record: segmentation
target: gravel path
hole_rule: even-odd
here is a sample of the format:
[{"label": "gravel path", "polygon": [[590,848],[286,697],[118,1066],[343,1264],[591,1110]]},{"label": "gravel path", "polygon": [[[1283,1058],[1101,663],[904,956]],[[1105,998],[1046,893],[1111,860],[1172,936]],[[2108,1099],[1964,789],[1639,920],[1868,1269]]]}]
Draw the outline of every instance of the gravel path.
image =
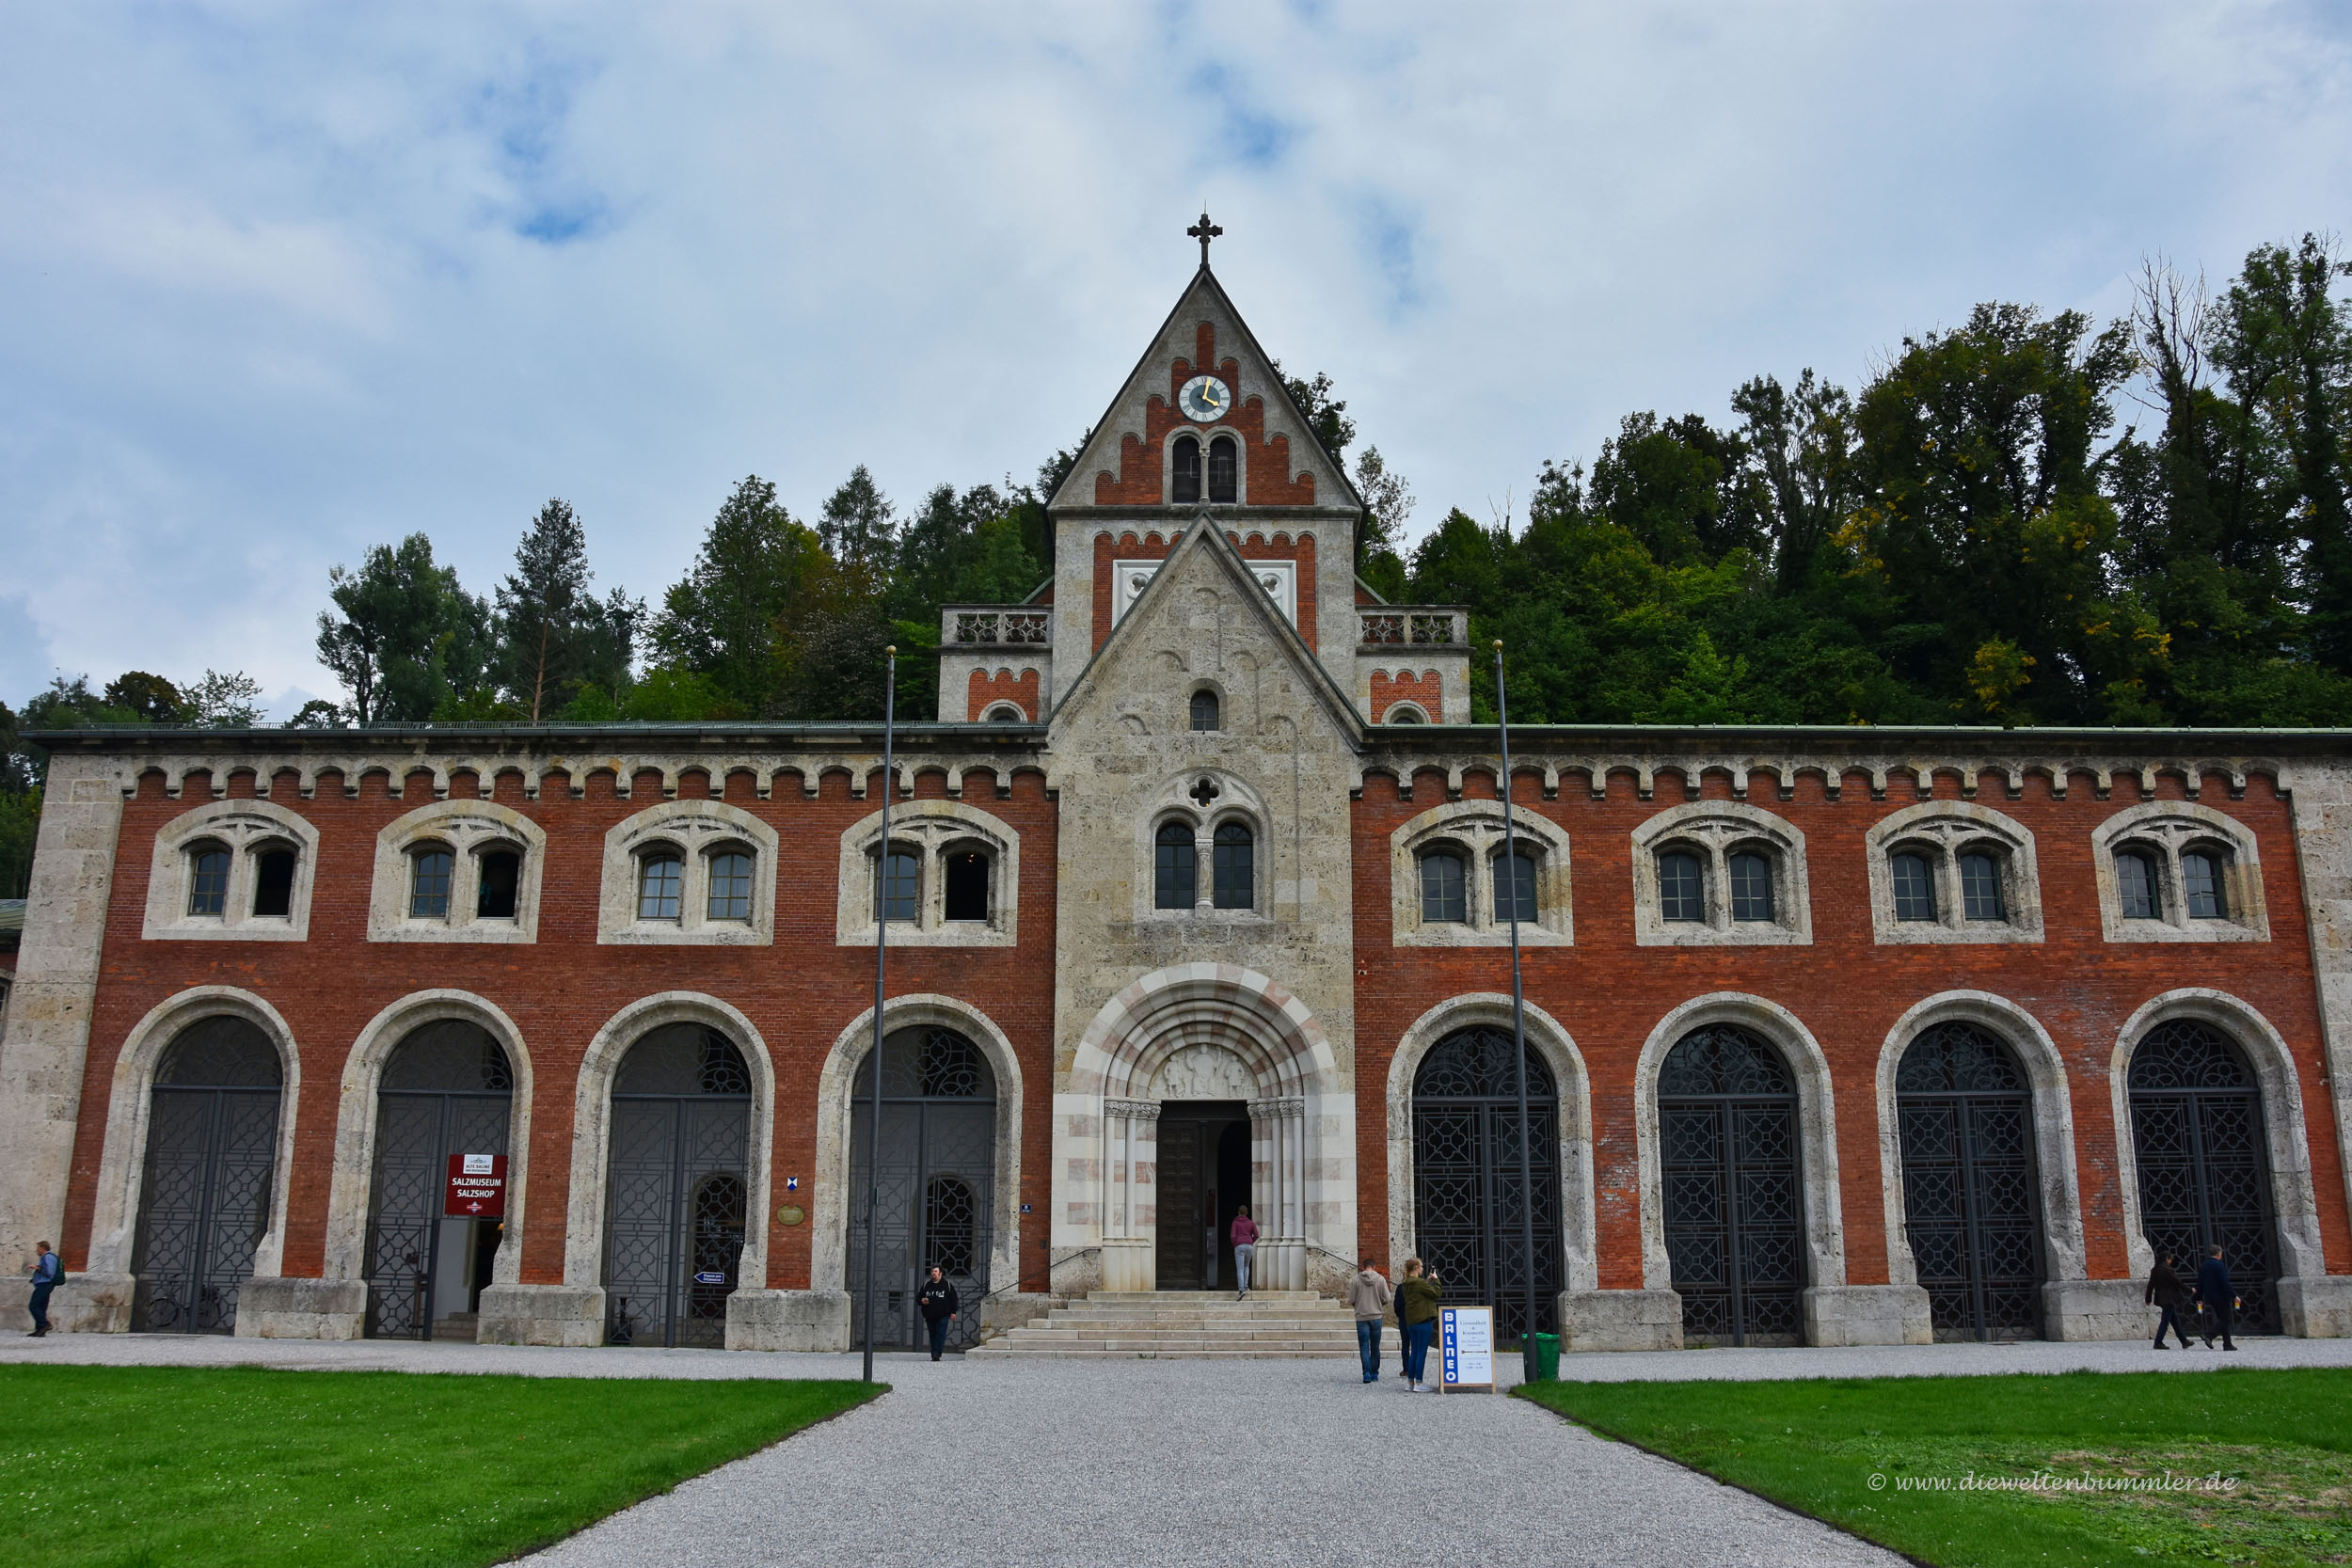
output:
[{"label": "gravel path", "polygon": [[[1549,1564],[1898,1564],[1897,1557],[1668,1463],[1597,1438],[1524,1402],[1482,1395],[1409,1398],[1393,1380],[1365,1387],[1349,1362],[944,1361],[894,1354],[878,1358],[878,1374],[895,1388],[880,1401],[636,1507],[529,1560],[544,1568],[840,1563],[888,1565],[1316,1564],[1406,1554],[1471,1564],[1529,1559]],[[571,1350],[380,1341],[351,1343],[158,1336],[58,1336],[0,1339],[0,1364],[56,1362],[677,1378],[855,1377],[859,1357],[636,1349]],[[2231,1365],[2352,1367],[2352,1340],[2254,1339],[2238,1354],[2151,1352],[2144,1342],[1687,1352],[1569,1357],[1566,1374],[1595,1381],[1968,1374],[2078,1370],[2197,1371]]]}]

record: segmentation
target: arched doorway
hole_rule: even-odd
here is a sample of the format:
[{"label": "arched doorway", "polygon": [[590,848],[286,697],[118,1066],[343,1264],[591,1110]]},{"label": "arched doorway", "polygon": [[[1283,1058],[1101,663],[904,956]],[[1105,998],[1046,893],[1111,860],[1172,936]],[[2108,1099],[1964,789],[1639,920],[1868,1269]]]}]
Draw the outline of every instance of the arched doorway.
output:
[{"label": "arched doorway", "polygon": [[1686,1341],[1793,1345],[1802,1339],[1804,1231],[1798,1104],[1793,1077],[1782,1055],[1761,1037],[1735,1025],[1716,1024],[1686,1034],[1662,1063],[1657,1085],[1665,1242],[1675,1289],[1680,1295]]},{"label": "arched doorway", "polygon": [[989,1290],[994,1197],[996,1082],[986,1057],[970,1038],[949,1028],[919,1025],[888,1033],[882,1046],[881,1159],[877,1171],[873,1271],[875,1300],[866,1299],[866,1199],[874,1107],[871,1053],[862,1058],[853,1079],[848,1276],[852,1302],[852,1333],[861,1335],[870,1307],[875,1343],[914,1345],[923,1335],[914,1295],[930,1267],[939,1266],[958,1292],[964,1310],[950,1331],[950,1345],[970,1345],[978,1336],[980,1300]]},{"label": "arched doorway", "polygon": [[[1528,1268],[1524,1246],[1517,1079],[1510,1031],[1475,1025],[1447,1034],[1433,1046],[1415,1075],[1413,1092],[1415,1251],[1438,1276],[1445,1301],[1495,1306],[1497,1335],[1515,1339],[1523,1333]],[[1536,1332],[1557,1332],[1557,1298],[1564,1285],[1557,1091],[1552,1073],[1531,1045],[1524,1054],[1530,1120]]]},{"label": "arched doorway", "polygon": [[152,1089],[134,1263],[134,1324],[145,1330],[232,1334],[239,1291],[252,1272],[255,1250],[269,1227],[283,1078],[279,1055],[261,1028],[244,1019],[223,1016],[204,1019],[183,1029],[162,1057]]},{"label": "arched doorway", "polygon": [[2236,1320],[2238,1332],[2265,1335],[2280,1331],[2275,1291],[2275,1233],[2265,1122],[2257,1081],[2242,1050],[2220,1030],[2201,1021],[2182,1019],[2158,1023],[2144,1036],[2131,1056],[2128,1084],[2142,1231],[2157,1255],[2173,1255],[2186,1278],[2214,1243],[2221,1244],[2241,1307]]},{"label": "arched doorway", "polygon": [[724,1343],[727,1296],[734,1291],[746,1230],[752,1080],[739,1048],[718,1030],[691,1022],[664,1025],[642,1037],[622,1058],[612,1083],[603,1284],[607,1296],[608,1344],[722,1347]]},{"label": "arched doorway", "polygon": [[1988,1031],[1963,1022],[1930,1026],[1907,1047],[1897,1070],[1897,1089],[1906,1235],[1919,1285],[1929,1292],[1932,1327],[1938,1340],[2010,1339],[2038,1337],[2044,1253],[2035,1170],[2033,1113],[2028,1080],[2010,1047]]},{"label": "arched doorway", "polygon": [[513,1081],[510,1062],[497,1040],[477,1022],[452,1019],[422,1025],[408,1034],[388,1058],[379,1083],[374,1168],[371,1188],[366,1275],[369,1284],[367,1331],[372,1337],[431,1338],[438,1333],[470,1339],[471,1320],[503,1233],[502,1220],[449,1216],[444,1199],[452,1156],[508,1156]]}]

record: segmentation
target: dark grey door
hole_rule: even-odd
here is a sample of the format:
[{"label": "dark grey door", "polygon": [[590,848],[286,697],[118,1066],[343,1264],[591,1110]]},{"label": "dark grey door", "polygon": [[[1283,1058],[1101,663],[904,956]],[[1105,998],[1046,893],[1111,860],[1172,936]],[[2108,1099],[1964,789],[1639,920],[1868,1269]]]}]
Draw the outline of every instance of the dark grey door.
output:
[{"label": "dark grey door", "polygon": [[1674,1289],[1681,1295],[1684,1334],[1692,1341],[1771,1344],[1794,1344],[1802,1338],[1801,1293],[1804,1284],[1804,1228],[1797,1101],[1792,1076],[1773,1046],[1746,1030],[1725,1025],[1696,1030],[1677,1043],[1662,1064],[1658,1085],[1665,1236]]},{"label": "dark grey door", "polygon": [[1904,1051],[1897,1081],[1906,1231],[1919,1285],[1929,1292],[1932,1328],[1938,1340],[2015,1339],[2039,1336],[2044,1256],[2035,1173],[2032,1106],[2027,1080],[2009,1047],[1987,1031],[1962,1022],[1929,1028]]},{"label": "dark grey door", "polygon": [[2158,1024],[2134,1051],[2128,1080],[2143,1233],[2156,1252],[2175,1257],[2185,1278],[2192,1278],[2210,1243],[2220,1243],[2241,1309],[2236,1319],[2242,1333],[2279,1333],[2270,1170],[2261,1097],[2252,1072],[2237,1045],[2209,1024],[2185,1020]]},{"label": "dark grey door", "polygon": [[[872,1057],[869,1053],[857,1069],[851,1109],[851,1208],[847,1269],[853,1307],[853,1331],[863,1335],[869,1310],[875,1344],[913,1346],[923,1341],[923,1325],[915,1307],[915,1291],[934,1265],[955,1288],[963,1310],[950,1331],[949,1345],[965,1347],[978,1339],[980,1300],[988,1293],[993,1233],[996,1091],[993,1071],[977,1046],[952,1030],[922,1027],[896,1031],[883,1038],[880,1161],[873,1172],[877,1190],[871,1224],[866,1210],[872,1132]],[[873,1295],[866,1291],[867,1245],[872,1241]]]},{"label": "dark grey door", "polygon": [[[1413,1103],[1416,1251],[1438,1279],[1445,1303],[1495,1307],[1497,1336],[1515,1340],[1523,1331],[1527,1277],[1516,1072],[1509,1032],[1483,1026],[1455,1032],[1437,1042],[1416,1074]],[[1556,1085],[1547,1067],[1531,1047],[1525,1056],[1532,1148],[1536,1332],[1557,1332],[1557,1296],[1564,1283]]]},{"label": "dark grey door", "polygon": [[186,1028],[167,1050],[152,1090],[138,1227],[133,1256],[135,1325],[147,1331],[233,1333],[239,1291],[251,1274],[255,1250],[269,1226],[282,1083],[278,1054],[258,1027],[238,1018],[205,1019]]},{"label": "dark grey door", "polygon": [[726,1037],[698,1024],[677,1024],[652,1031],[628,1051],[615,1075],[610,1125],[604,1284],[608,1344],[723,1347],[727,1298],[738,1286],[738,1265],[746,1232],[751,1078],[740,1053]]},{"label": "dark grey door", "polygon": [[[462,1225],[469,1244],[476,1227],[499,1227],[496,1221],[443,1223],[448,1158],[457,1154],[508,1155],[512,1102],[512,1068],[498,1042],[476,1023],[445,1021],[422,1026],[404,1039],[388,1061],[380,1082],[367,1260],[369,1285],[368,1333],[374,1338],[431,1338],[433,1281],[440,1277],[444,1239]],[[469,1309],[483,1281],[476,1279],[469,1292]]]}]

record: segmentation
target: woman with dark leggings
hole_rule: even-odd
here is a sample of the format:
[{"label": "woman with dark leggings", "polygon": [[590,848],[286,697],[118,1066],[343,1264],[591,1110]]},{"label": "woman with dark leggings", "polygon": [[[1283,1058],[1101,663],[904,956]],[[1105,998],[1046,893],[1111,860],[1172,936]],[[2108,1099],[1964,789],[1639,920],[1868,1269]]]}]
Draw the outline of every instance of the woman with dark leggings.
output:
[{"label": "woman with dark leggings", "polygon": [[1434,1275],[1424,1275],[1420,1259],[1406,1259],[1403,1278],[1395,1290],[1395,1307],[1403,1341],[1403,1358],[1406,1391],[1419,1391],[1422,1381],[1426,1356],[1438,1322],[1440,1289]]}]

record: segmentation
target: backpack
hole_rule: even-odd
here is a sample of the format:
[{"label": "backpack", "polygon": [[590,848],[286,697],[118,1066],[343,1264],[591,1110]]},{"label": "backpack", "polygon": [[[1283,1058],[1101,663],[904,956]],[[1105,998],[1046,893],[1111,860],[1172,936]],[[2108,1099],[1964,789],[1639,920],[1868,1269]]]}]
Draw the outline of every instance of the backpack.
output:
[{"label": "backpack", "polygon": [[[66,1282],[68,1275],[63,1266],[60,1253],[52,1252],[49,1256],[55,1266],[55,1274],[46,1283],[55,1286],[60,1286]],[[36,1278],[35,1284],[44,1283]]]}]

